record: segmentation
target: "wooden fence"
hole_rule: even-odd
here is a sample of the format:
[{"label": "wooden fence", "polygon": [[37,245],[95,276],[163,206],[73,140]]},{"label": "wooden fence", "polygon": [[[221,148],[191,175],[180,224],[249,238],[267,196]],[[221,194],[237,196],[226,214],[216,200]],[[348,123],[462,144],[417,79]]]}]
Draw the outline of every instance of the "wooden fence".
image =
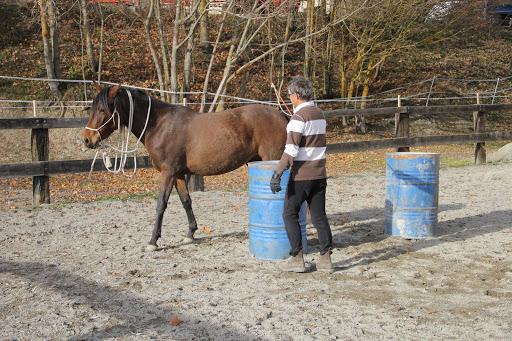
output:
[{"label": "wooden fence", "polygon": [[[458,144],[475,144],[475,163],[480,164],[486,162],[485,141],[503,141],[512,140],[512,131],[505,131],[485,132],[486,113],[493,112],[507,112],[512,113],[512,104],[477,104],[475,105],[457,105],[424,107],[414,106],[404,106],[380,108],[334,110],[325,112],[327,118],[343,116],[350,116],[395,115],[395,138],[328,144],[327,149],[328,154],[342,153],[384,149],[395,149],[399,151],[409,151],[409,147],[435,145]],[[26,163],[0,164],[0,179],[26,177],[33,177],[34,205],[50,202],[49,179],[50,175],[90,172],[92,160],[79,160],[49,161],[49,148],[48,129],[85,127],[88,118],[24,118],[22,119],[0,119],[0,130],[9,129],[31,129],[31,140],[32,162]],[[474,123],[474,133],[459,135],[409,137],[410,128],[410,115],[452,115],[454,114],[472,114]],[[139,156],[137,160],[137,168],[152,168],[151,162],[148,156]],[[102,162],[96,162],[92,171],[106,171]],[[127,167],[133,167],[133,158],[127,160]]]}]

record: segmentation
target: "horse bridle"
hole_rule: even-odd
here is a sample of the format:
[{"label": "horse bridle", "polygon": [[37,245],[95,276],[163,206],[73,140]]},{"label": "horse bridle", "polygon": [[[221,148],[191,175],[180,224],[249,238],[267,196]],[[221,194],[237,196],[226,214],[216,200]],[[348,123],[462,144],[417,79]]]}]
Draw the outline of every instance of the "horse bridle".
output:
[{"label": "horse bridle", "polygon": [[[126,91],[128,95],[130,104],[129,115],[128,130],[126,136],[126,144],[123,143],[123,127],[120,122],[120,115],[118,111],[114,99],[114,110],[110,118],[99,127],[97,128],[91,128],[86,126],[85,129],[98,132],[101,144],[102,140],[99,130],[109,123],[117,114],[118,122],[118,127],[121,131],[120,137],[121,147],[120,149],[109,145],[102,146],[102,148],[110,148],[116,152],[115,162],[117,165],[117,153],[120,153],[120,163],[118,169],[111,170],[106,159],[106,151],[103,152],[103,159],[106,169],[110,172],[117,174],[122,171],[125,176],[133,177],[136,172],[136,153],[139,143],[146,131],[149,120],[152,102],[151,97],[147,94],[149,101],[147,115],[144,127],[137,141],[134,149],[128,151],[128,144],[129,136],[132,130],[134,109],[134,101],[130,91]],[[133,153],[134,163],[134,172],[130,175],[126,174],[124,168],[126,161],[126,156],[131,153]],[[98,149],[91,166],[90,176],[96,159],[99,152]]]},{"label": "horse bridle", "polygon": [[[100,127],[96,128],[91,128],[85,125],[85,129],[88,130],[97,132],[101,141],[102,139],[101,135],[99,131],[104,127],[112,120],[114,120],[116,114],[117,114],[118,122],[118,129],[120,126],[120,115],[118,111],[114,100],[114,110],[112,114],[108,120],[103,123]],[[130,101],[130,113],[133,114],[132,109],[133,105],[133,101],[131,96],[131,92],[127,91]]]}]

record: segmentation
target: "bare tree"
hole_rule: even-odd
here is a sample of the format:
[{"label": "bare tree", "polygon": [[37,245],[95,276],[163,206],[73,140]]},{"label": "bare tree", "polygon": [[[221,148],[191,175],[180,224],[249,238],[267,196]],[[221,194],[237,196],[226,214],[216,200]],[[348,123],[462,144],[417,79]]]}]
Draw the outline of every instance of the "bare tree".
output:
[{"label": "bare tree", "polygon": [[[62,77],[60,57],[60,49],[57,30],[57,22],[54,4],[52,0],[39,0],[41,26],[44,51],[44,60],[48,79],[61,79]],[[56,81],[50,81],[48,84],[55,96],[61,108],[61,116],[64,116],[65,112],[65,108],[62,104],[63,95],[66,89],[66,84]]]},{"label": "bare tree", "polygon": [[[270,1],[261,2],[258,0],[252,0],[252,5],[249,1],[248,4],[251,6],[238,8],[238,13],[234,13],[236,20],[233,30],[229,51],[226,59],[222,78],[217,90],[209,111],[213,111],[213,107],[217,106],[216,111],[224,109],[224,100],[222,97],[226,92],[229,82],[237,75],[243,71],[250,65],[263,58],[262,54],[248,61],[234,73],[232,71],[241,58],[245,56],[247,51],[261,35],[261,31],[265,28],[267,22],[277,15],[271,14],[265,15],[264,10],[270,3]],[[266,56],[274,52],[277,49],[274,47],[267,50],[264,54]]]},{"label": "bare tree", "polygon": [[[369,2],[360,0],[352,2],[353,9],[344,2],[339,10],[357,13],[340,26],[341,48],[339,65],[341,77],[341,96],[350,99],[358,94],[359,85],[362,86],[360,95],[361,99],[360,107],[364,109],[370,90],[371,84],[386,61],[393,56],[419,44],[428,44],[437,42],[446,25],[429,26],[425,24],[425,19],[431,10],[440,1],[434,0],[384,0]],[[356,129],[366,133],[367,128],[364,117],[356,117]]]},{"label": "bare tree", "polygon": [[210,45],[209,40],[209,20],[208,11],[209,1],[207,0],[198,0],[200,1],[199,10],[200,13],[204,13],[201,19],[200,24],[200,30],[199,39],[201,48],[205,49],[209,48]]},{"label": "bare tree", "polygon": [[304,69],[303,71],[304,77],[309,79],[313,78],[313,65],[314,61],[313,50],[313,35],[311,34],[314,30],[315,22],[315,0],[307,0],[306,17],[306,26],[304,44],[305,42],[304,55]]},{"label": "bare tree", "polygon": [[81,9],[83,26],[83,30],[85,39],[86,47],[86,53],[89,66],[94,75],[97,71],[97,67],[95,58],[94,53],[94,48],[92,40],[91,33],[88,10],[87,0],[80,0]]},{"label": "bare tree", "polygon": [[[163,87],[167,90],[170,84],[170,73],[167,52],[167,47],[162,20],[160,2],[160,0],[152,0],[151,4],[152,4],[155,10],[156,17],[159,35],[160,51],[161,56],[162,60],[162,65],[164,73],[163,82],[164,82]],[[171,99],[169,93],[165,93],[165,98],[168,102]]]},{"label": "bare tree", "polygon": [[[203,112],[205,108],[206,98],[206,92],[208,91],[211,73],[217,53],[218,48],[220,45],[221,39],[224,32],[224,28],[227,21],[228,15],[233,7],[235,1],[229,1],[227,9],[223,13],[222,19],[220,21],[220,25],[219,25],[217,37],[212,51],[204,82],[203,83],[203,92],[201,104],[200,111]],[[213,107],[210,107],[210,111],[212,111]]]},{"label": "bare tree", "polygon": [[153,61],[157,75],[159,83],[160,91],[160,96],[162,100],[165,100],[165,89],[166,91],[165,85],[161,62],[151,36],[151,24],[154,18],[154,14],[155,2],[160,0],[149,0],[151,1],[148,7],[148,12],[146,18],[143,20],[144,28],[148,45]]}]

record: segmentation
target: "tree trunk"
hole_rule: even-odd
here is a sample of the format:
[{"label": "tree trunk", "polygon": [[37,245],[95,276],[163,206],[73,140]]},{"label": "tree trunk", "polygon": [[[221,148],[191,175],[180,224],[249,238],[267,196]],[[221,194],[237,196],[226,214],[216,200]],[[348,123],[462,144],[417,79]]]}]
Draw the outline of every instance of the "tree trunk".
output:
[{"label": "tree trunk", "polygon": [[98,60],[97,80],[98,84],[101,80],[102,63],[103,57],[103,47],[104,27],[104,18],[101,4],[98,5],[99,8],[101,20],[100,35],[100,42]]},{"label": "tree trunk", "polygon": [[[164,81],[163,88],[168,89],[170,82],[169,64],[167,57],[167,46],[165,42],[164,33],[161,17],[160,2],[159,0],[154,0],[154,5],[156,18],[158,27],[160,47],[161,54],[162,58],[162,62],[164,74]],[[169,93],[165,93],[164,99],[169,102],[170,98]]]},{"label": "tree trunk", "polygon": [[306,33],[308,37],[305,41],[304,69],[303,73],[305,78],[311,79],[312,73],[312,37],[310,36],[313,31],[314,23],[314,6],[315,0],[307,0],[307,4]]},{"label": "tree trunk", "polygon": [[93,42],[92,42],[90,25],[87,6],[87,0],[81,0],[81,6],[83,18],[83,24],[84,32],[86,47],[86,53],[89,67],[94,75],[94,79],[97,71],[97,67],[94,52]]},{"label": "tree trunk", "polygon": [[[365,77],[363,85],[363,90],[362,94],[361,99],[360,109],[364,109],[366,107],[366,103],[365,101],[369,93],[369,88],[371,73],[370,69],[365,72]],[[367,133],[366,116],[362,115],[360,116],[356,116],[356,130],[358,129],[363,133]]]},{"label": "tree trunk", "polygon": [[[55,15],[52,1],[44,0],[39,0],[40,10],[41,24],[44,54],[44,60],[48,79],[56,79],[60,78],[60,62],[59,49],[56,31]],[[50,88],[56,97],[58,102],[62,103],[63,94],[59,82],[55,81],[51,81],[48,83]]]},{"label": "tree trunk", "polygon": [[220,96],[225,93],[225,90],[227,86],[227,81],[235,60],[233,59],[233,55],[235,50],[235,46],[237,39],[237,31],[235,31],[232,37],[232,41],[224,69],[223,76],[211,105],[209,112],[212,112],[217,103],[216,112],[224,110],[224,99]]},{"label": "tree trunk", "polygon": [[160,0],[151,0],[149,7],[148,14],[144,22],[144,27],[147,39],[148,44],[153,60],[159,83],[160,91],[160,96],[161,100],[165,100],[165,86],[162,69],[160,65],[160,61],[154,45],[151,38],[151,33],[150,28],[151,22],[153,18],[154,2],[158,2]]},{"label": "tree trunk", "polygon": [[[208,89],[210,76],[216,56],[217,49],[220,43],[222,36],[224,33],[224,25],[226,21],[227,15],[233,6],[234,1],[230,1],[227,10],[224,12],[218,32],[216,41],[213,48],[209,64],[205,78],[203,86],[203,92],[200,110],[200,113],[204,111],[206,104],[205,105],[206,99],[206,93]],[[213,111],[213,106],[211,106],[209,111]]]},{"label": "tree trunk", "polygon": [[176,9],[174,25],[173,33],[172,38],[171,61],[170,60],[171,66],[171,71],[170,69],[171,75],[170,83],[171,97],[171,103],[177,103],[177,98],[176,94],[178,91],[177,68],[178,43],[179,31],[181,20],[181,14],[182,0],[176,0]]},{"label": "tree trunk", "polygon": [[279,90],[283,87],[284,83],[285,74],[285,70],[286,52],[288,48],[288,44],[287,43],[289,40],[290,34],[292,27],[295,14],[295,9],[293,1],[289,6],[288,9],[287,21],[284,36],[284,40],[285,44],[282,48],[281,57],[281,79],[280,83],[278,87]]},{"label": "tree trunk", "polygon": [[189,94],[191,86],[192,61],[193,57],[194,39],[194,31],[196,26],[192,26],[190,29],[191,31],[187,43],[184,59],[183,85],[183,89],[182,90],[184,93],[182,97],[183,103],[185,104],[189,102],[190,94]]},{"label": "tree trunk", "polygon": [[[330,27],[328,33],[327,41],[326,46],[324,66],[324,87],[323,91],[325,98],[333,98],[332,81],[334,77],[333,72],[334,67],[335,41],[335,31],[334,27]],[[336,16],[336,12],[335,8],[331,8],[330,22],[332,22]],[[323,3],[324,7],[326,6],[325,1]]]},{"label": "tree trunk", "polygon": [[201,20],[200,23],[200,32],[199,37],[200,43],[200,47],[205,50],[208,50],[209,46],[210,46],[209,41],[209,26],[208,7],[207,9],[208,4],[208,0],[200,0],[199,13],[202,14]]}]

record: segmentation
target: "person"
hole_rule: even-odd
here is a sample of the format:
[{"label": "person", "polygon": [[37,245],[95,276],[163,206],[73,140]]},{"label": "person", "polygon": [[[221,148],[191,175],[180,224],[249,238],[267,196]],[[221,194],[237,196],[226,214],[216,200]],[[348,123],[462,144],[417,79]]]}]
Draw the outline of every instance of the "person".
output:
[{"label": "person", "polygon": [[296,272],[306,272],[303,254],[302,235],[298,219],[301,206],[305,200],[309,204],[311,221],[317,230],[320,244],[320,256],[317,264],[317,270],[331,273],[335,270],[331,262],[332,244],[332,232],[325,212],[326,176],[326,120],[323,111],[313,103],[313,87],[311,81],[301,77],[294,77],[287,85],[288,95],[293,106],[293,114],[287,126],[287,137],[284,151],[272,176],[270,183],[271,190],[274,194],[282,189],[280,183],[283,172],[290,167],[290,174],[284,198],[283,218],[286,233],[291,246],[289,253],[291,257],[280,265],[281,271]]}]

